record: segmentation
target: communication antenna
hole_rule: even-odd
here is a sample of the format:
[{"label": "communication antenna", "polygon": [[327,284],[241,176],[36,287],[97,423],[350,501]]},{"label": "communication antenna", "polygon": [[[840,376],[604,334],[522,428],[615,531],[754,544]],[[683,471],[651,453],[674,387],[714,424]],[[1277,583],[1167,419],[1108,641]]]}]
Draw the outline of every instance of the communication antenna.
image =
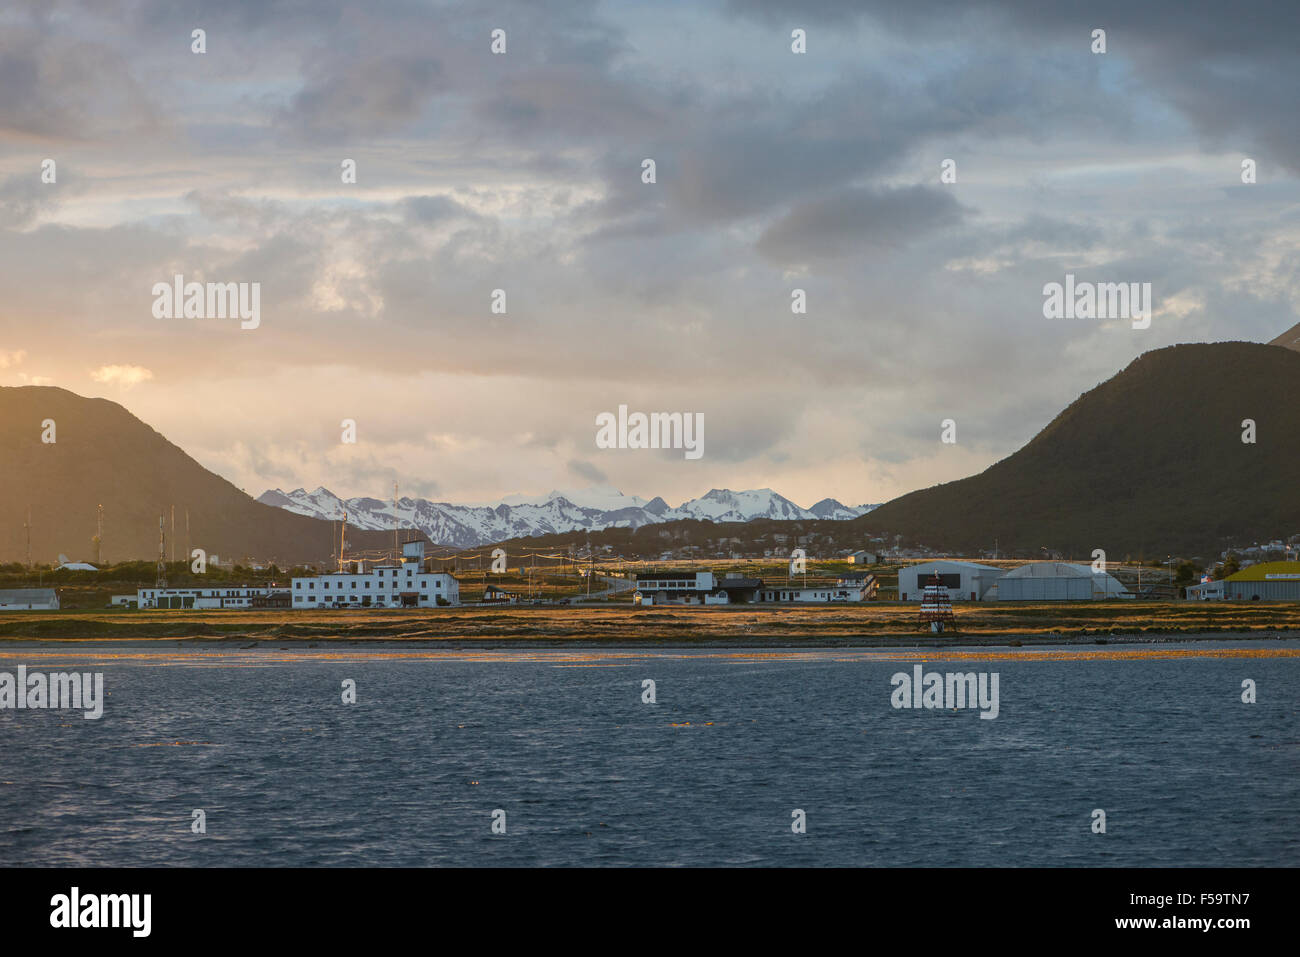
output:
[{"label": "communication antenna", "polygon": [[338,559],[338,570],[340,574],[345,571],[344,564],[345,536],[346,532],[347,514],[346,509],[343,512],[343,518],[340,529],[340,533]]},{"label": "communication antenna", "polygon": [[159,550],[157,568],[156,587],[162,589],[167,587],[165,537],[164,513],[160,513],[159,524]]},{"label": "communication antenna", "polygon": [[394,541],[394,562],[400,562],[401,557],[398,542],[398,484],[395,480],[393,487]]},{"label": "communication antenna", "polygon": [[27,520],[24,527],[26,532],[26,561],[28,569],[32,568],[31,549],[31,508],[29,504],[27,511]]},{"label": "communication antenna", "polygon": [[101,563],[101,554],[103,534],[103,506],[101,504],[97,506],[97,532],[94,540],[95,552],[95,563],[98,567]]}]

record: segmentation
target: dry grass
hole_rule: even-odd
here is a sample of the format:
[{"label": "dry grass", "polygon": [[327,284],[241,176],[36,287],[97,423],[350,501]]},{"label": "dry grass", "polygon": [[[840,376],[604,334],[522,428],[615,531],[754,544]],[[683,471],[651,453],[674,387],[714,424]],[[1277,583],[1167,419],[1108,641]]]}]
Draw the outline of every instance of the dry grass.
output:
[{"label": "dry grass", "polygon": [[[792,607],[733,606],[704,608],[558,607],[509,606],[388,611],[81,611],[0,613],[0,639],[56,641],[218,639],[264,642],[315,640],[416,641],[567,641],[613,643],[729,643],[890,644],[931,638],[917,623],[917,605],[885,601],[851,605]],[[1300,603],[1148,602],[995,604],[957,604],[958,635],[944,635],[941,641],[1107,639],[1113,636],[1300,635]]]}]

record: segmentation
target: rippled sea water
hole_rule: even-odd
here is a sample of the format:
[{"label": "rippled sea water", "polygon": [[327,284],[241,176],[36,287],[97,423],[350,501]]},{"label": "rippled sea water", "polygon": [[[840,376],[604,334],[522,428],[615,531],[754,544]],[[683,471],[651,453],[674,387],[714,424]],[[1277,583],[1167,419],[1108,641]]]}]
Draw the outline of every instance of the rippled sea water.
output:
[{"label": "rippled sea water", "polygon": [[[1291,865],[1300,849],[1300,657],[1214,657],[1216,645],[1175,645],[1193,657],[1106,658],[1121,647],[967,658],[877,652],[581,651],[383,654],[356,650],[202,650],[0,649],[0,670],[103,671],[108,698],[100,721],[67,711],[0,711],[0,860],[6,865],[304,865],[308,866],[483,865]],[[1000,714],[981,721],[978,710],[902,710],[891,707],[891,676],[918,663],[928,670],[999,672]],[[1242,649],[1296,650],[1297,642],[1243,643]],[[207,834],[191,833],[192,810],[205,810]],[[1093,834],[1090,826],[1096,807],[1106,813],[1107,833]],[[1257,683],[1258,703],[1241,702],[1242,680]],[[356,681],[357,703],[342,703],[343,680]],[[790,830],[795,808],[806,812],[806,834]],[[642,703],[644,678],[654,680],[657,703]],[[506,834],[491,833],[495,809],[505,811]]]}]

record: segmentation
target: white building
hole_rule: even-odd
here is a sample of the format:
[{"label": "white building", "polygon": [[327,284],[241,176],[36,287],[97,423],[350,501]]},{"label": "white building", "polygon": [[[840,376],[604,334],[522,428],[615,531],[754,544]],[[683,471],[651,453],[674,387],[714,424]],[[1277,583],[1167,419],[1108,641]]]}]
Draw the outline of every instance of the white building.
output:
[{"label": "white building", "polygon": [[712,572],[670,572],[638,574],[636,579],[637,589],[646,592],[710,592],[716,588],[716,580]]},{"label": "white building", "polygon": [[[134,602],[139,609],[245,609],[268,606],[274,593],[285,594],[287,589],[263,586],[229,585],[214,585],[205,587],[140,588]],[[131,596],[114,596],[111,604],[127,606],[132,603]]]},{"label": "white building", "polygon": [[1198,584],[1187,587],[1186,592],[1188,600],[1221,600],[1225,598],[1225,580],[1204,580]]},{"label": "white building", "polygon": [[730,604],[730,595],[724,591],[675,593],[670,597],[668,592],[644,592],[638,589],[632,595],[634,605],[642,606],[665,605],[723,605]]},{"label": "white building", "polygon": [[876,564],[879,558],[878,554],[874,552],[863,550],[851,552],[845,559],[850,564]]},{"label": "white building", "polygon": [[459,605],[459,583],[451,574],[425,571],[423,567],[423,542],[410,542],[404,546],[404,560],[399,564],[381,564],[356,573],[333,573],[304,578],[294,578],[292,582],[292,607],[296,609],[345,607],[352,608],[372,607],[376,608],[435,607],[441,604]]},{"label": "white building", "polygon": [[1090,600],[1112,598],[1134,598],[1133,594],[1114,576],[1092,570],[1091,566],[1072,563],[1047,561],[1030,563],[1011,570],[997,581],[995,598],[1004,601]]},{"label": "white building", "polygon": [[726,603],[726,599],[720,600],[715,596],[711,601],[708,597],[717,590],[717,582],[712,572],[667,572],[637,574],[633,603],[640,605],[669,604],[711,604]]},{"label": "white building", "polygon": [[865,601],[875,596],[876,582],[874,575],[841,577],[834,585],[795,586],[792,582],[789,586],[773,586],[765,584],[755,597],[757,601],[765,603],[774,602],[816,603]]},{"label": "white building", "polygon": [[990,598],[989,591],[1006,573],[1004,569],[970,562],[940,560],[926,562],[898,570],[898,596],[900,601],[921,601],[925,587],[932,583],[936,574],[941,584],[947,588],[950,600],[986,600]]},{"label": "white building", "polygon": [[43,588],[28,588],[24,589],[14,589],[0,590],[0,609],[7,610],[57,610],[60,606],[59,598],[55,589]]}]

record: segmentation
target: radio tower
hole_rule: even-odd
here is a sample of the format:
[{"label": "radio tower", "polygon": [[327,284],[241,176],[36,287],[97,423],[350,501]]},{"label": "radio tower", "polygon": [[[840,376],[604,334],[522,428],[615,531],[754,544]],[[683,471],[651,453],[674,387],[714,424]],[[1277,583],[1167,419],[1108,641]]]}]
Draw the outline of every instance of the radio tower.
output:
[{"label": "radio tower", "polygon": [[393,486],[394,490],[393,506],[394,522],[394,563],[400,562],[401,558],[400,550],[398,544],[398,526],[399,522],[398,513],[398,483],[395,481]]},{"label": "radio tower", "polygon": [[345,572],[344,556],[345,548],[345,540],[347,517],[346,509],[343,513],[343,520],[341,524],[340,535],[338,559],[338,570],[340,574]]},{"label": "radio tower", "polygon": [[95,564],[98,566],[102,564],[101,560],[101,556],[103,529],[103,506],[101,504],[97,506],[97,532],[94,541]]},{"label": "radio tower", "polygon": [[164,518],[166,513],[160,513],[159,526],[159,553],[157,567],[157,574],[156,587],[162,589],[167,587],[166,568],[165,535]]},{"label": "radio tower", "polygon": [[29,504],[27,511],[27,520],[24,527],[26,532],[26,550],[27,566],[29,570],[32,566],[31,551],[31,541],[30,537],[31,527],[31,509]]}]

